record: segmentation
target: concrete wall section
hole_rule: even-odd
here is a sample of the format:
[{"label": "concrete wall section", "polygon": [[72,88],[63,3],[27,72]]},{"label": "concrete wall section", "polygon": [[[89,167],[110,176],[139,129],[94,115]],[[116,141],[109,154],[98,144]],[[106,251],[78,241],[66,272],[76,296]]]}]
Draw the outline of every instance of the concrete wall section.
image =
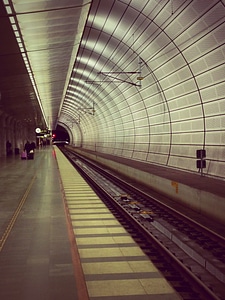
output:
[{"label": "concrete wall section", "polygon": [[[10,156],[22,151],[27,140],[34,141],[36,141],[36,135],[34,131],[29,125],[30,124],[23,123],[12,116],[9,115],[0,110],[0,139],[1,137],[0,144],[0,157],[3,157]],[[7,150],[7,146],[6,145],[7,141],[11,144],[10,151]]]}]

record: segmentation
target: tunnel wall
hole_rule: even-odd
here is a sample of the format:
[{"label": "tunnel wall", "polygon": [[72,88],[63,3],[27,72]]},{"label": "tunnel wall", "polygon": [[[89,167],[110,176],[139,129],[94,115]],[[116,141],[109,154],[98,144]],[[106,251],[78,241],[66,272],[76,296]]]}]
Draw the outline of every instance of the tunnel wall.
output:
[{"label": "tunnel wall", "polygon": [[[193,172],[197,172],[196,161],[196,150],[202,149],[206,150],[206,164],[205,173],[216,178],[225,178],[225,50],[225,1],[207,0],[175,1],[142,1],[134,0],[129,4],[120,2],[108,1],[110,12],[104,24],[103,19],[107,10],[102,2],[100,6],[92,8],[91,13],[95,18],[88,21],[82,40],[83,46],[78,54],[80,58],[73,69],[77,72],[75,88],[83,88],[85,80],[102,80],[101,86],[86,85],[85,93],[86,108],[95,103],[95,109],[92,114],[85,111],[81,114],[79,124],[81,135],[75,133],[74,143],[86,149],[128,158],[137,161],[156,164]],[[98,74],[104,71],[108,73],[119,70],[122,74],[117,76],[120,82],[112,80],[106,76],[102,79]],[[137,75],[126,74],[126,71],[134,71],[138,69],[140,61],[143,80],[136,81]],[[92,34],[99,37],[95,42],[89,38]],[[80,75],[80,68],[89,71]],[[174,6],[171,12],[171,2]]]}]

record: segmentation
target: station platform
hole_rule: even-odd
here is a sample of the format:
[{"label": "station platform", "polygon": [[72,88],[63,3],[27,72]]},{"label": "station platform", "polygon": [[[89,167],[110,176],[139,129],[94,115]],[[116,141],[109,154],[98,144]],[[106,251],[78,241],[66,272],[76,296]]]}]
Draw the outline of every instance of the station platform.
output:
[{"label": "station platform", "polygon": [[0,167],[0,197],[0,299],[9,300],[56,300],[60,299],[71,300],[121,300],[154,300],[176,300],[181,298],[137,245],[128,232],[124,229],[74,168],[70,164],[57,147],[50,146],[43,149],[37,150],[34,155],[34,160],[22,160],[17,156],[8,157],[1,160]]},{"label": "station platform", "polygon": [[5,300],[78,300],[77,288],[74,276],[74,267],[71,254],[71,244],[69,240],[67,225],[59,177],[58,166],[52,147],[37,150],[34,155],[34,160],[21,160],[19,155],[1,158],[0,165],[0,268],[0,299]]}]

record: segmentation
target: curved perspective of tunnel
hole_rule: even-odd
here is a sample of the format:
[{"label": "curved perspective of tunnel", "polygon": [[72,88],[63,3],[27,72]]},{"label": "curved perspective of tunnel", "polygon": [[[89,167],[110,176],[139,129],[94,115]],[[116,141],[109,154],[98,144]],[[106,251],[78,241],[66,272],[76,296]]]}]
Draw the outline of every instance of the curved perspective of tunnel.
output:
[{"label": "curved perspective of tunnel", "polygon": [[63,113],[72,106],[80,118],[75,127],[75,139],[74,144],[88,149],[142,161],[183,169],[196,171],[196,149],[206,149],[208,163],[207,174],[224,177],[225,142],[224,65],[225,52],[224,47],[224,23],[225,9],[223,1],[140,1],[108,1],[106,6],[104,1],[93,1],[85,27],[60,117],[61,122],[68,124],[68,119]]},{"label": "curved perspective of tunnel", "polygon": [[[45,80],[51,84],[55,82],[53,87],[44,85],[42,81],[38,87],[38,76],[36,81],[47,126],[53,130],[60,125],[68,132],[71,145],[98,152],[192,172],[197,172],[196,163],[196,150],[201,149],[206,150],[207,167],[204,172],[210,176],[225,179],[225,33],[225,1],[211,0],[141,0],[94,0],[92,1],[78,1],[74,10],[80,9],[80,18],[77,27],[68,32],[64,31],[65,38],[62,42],[70,47],[70,56],[62,51],[52,60],[51,70],[56,76]],[[66,8],[71,8],[73,1],[44,1],[34,2],[32,6],[18,0],[13,2],[15,12],[34,75],[48,67],[36,69],[31,59],[38,60],[38,49],[41,54],[45,43],[41,40],[39,47],[25,42],[33,30],[25,25],[30,24],[24,15],[36,15],[45,7],[45,14],[62,11]],[[57,49],[57,33],[61,34],[66,19],[61,18],[62,22],[55,26],[54,39],[46,42]],[[46,104],[40,88],[45,88],[44,97],[48,93],[49,103]],[[58,96],[53,95],[63,82],[63,86]],[[65,76],[58,81],[59,73],[63,74],[66,65]],[[54,26],[49,24],[49,37]],[[57,70],[57,59],[60,60],[61,66]],[[74,18],[72,9],[68,18]],[[43,6],[45,2],[52,5],[50,7]],[[57,106],[55,98],[60,99]],[[37,20],[33,18],[34,26]],[[31,57],[36,52],[36,58]]]}]

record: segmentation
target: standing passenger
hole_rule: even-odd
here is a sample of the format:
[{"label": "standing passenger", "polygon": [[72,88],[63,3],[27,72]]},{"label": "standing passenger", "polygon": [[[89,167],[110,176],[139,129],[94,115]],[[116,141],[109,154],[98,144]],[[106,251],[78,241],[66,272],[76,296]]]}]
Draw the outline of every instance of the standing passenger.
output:
[{"label": "standing passenger", "polygon": [[27,158],[28,157],[30,150],[31,150],[29,141],[27,141],[24,147],[24,152],[25,150],[27,154]]},{"label": "standing passenger", "polygon": [[12,154],[12,146],[10,142],[8,140],[6,143],[6,152],[7,156]]},{"label": "standing passenger", "polygon": [[30,145],[30,150],[33,150],[33,152],[35,148],[36,150],[36,146],[35,142],[32,142]]}]

